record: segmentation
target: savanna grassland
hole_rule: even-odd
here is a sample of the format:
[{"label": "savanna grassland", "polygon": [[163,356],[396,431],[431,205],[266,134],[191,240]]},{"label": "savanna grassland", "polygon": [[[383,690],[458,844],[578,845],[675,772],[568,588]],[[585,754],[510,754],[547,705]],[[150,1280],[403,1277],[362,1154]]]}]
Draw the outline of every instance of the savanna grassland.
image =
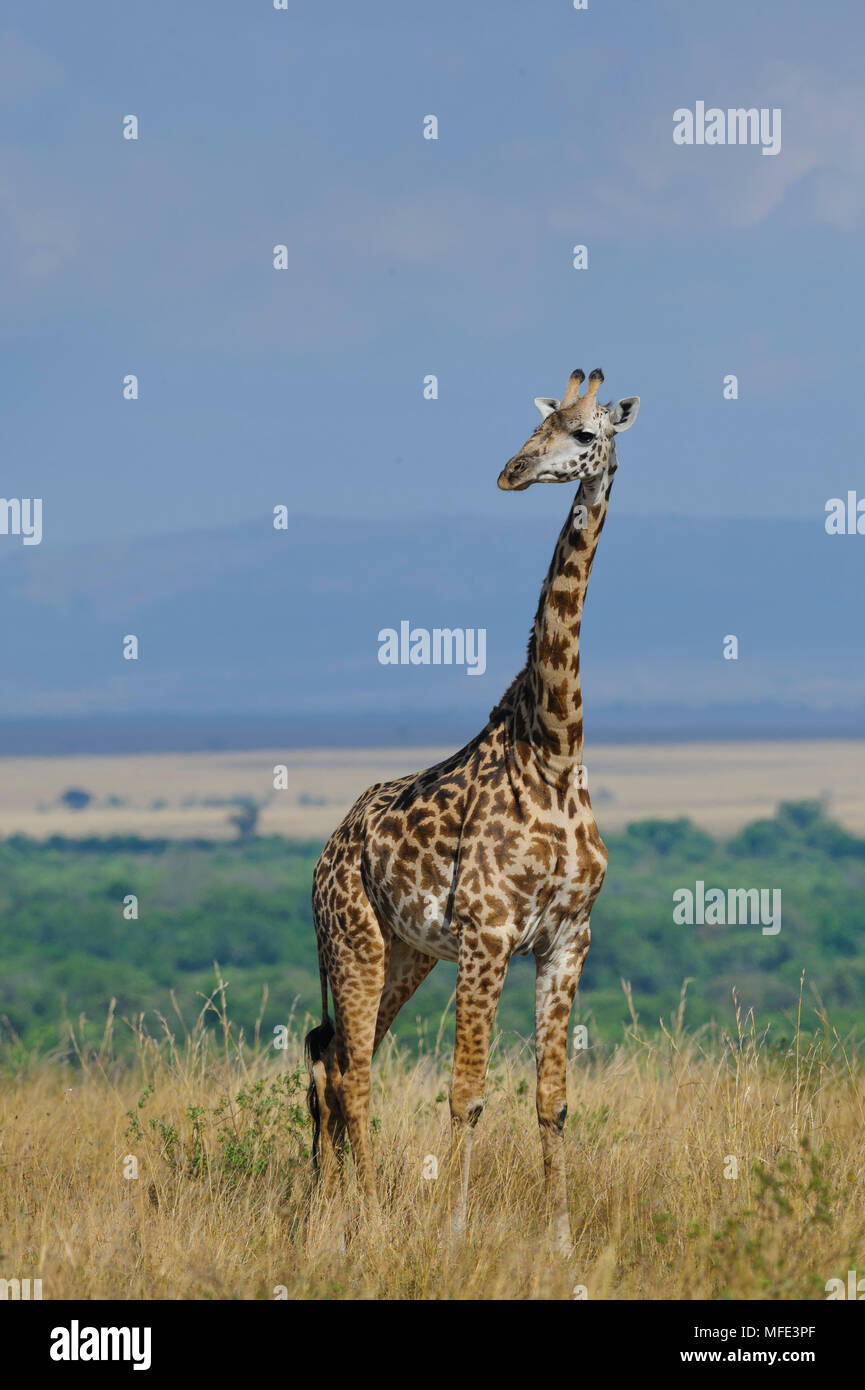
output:
[{"label": "savanna grassland", "polygon": [[[340,1253],[311,1194],[308,1121],[298,1033],[289,1032],[284,1050],[241,1039],[227,1020],[224,989],[218,988],[189,1034],[165,1022],[161,1038],[137,1028],[132,1060],[114,1061],[111,1023],[98,1049],[79,1050],[73,1062],[24,1060],[6,1068],[1,1099],[0,1217],[5,1277],[42,1277],[44,1298],[213,1299],[823,1299],[827,1279],[865,1268],[865,1062],[825,1022],[807,1044],[797,1033],[786,1048],[773,1047],[740,1011],[731,1034],[685,1029],[683,1008],[652,1038],[633,1019],[619,1043],[593,1056],[577,1053],[569,1064],[570,1115],[565,1129],[574,1248],[570,1259],[553,1253],[546,1241],[530,1050],[497,1038],[491,1061],[487,1107],[475,1140],[469,1227],[460,1246],[447,1241],[447,1059],[439,1046],[410,1055],[387,1043],[374,1071],[373,1132],[383,1210],[380,1226],[350,1218],[345,1253]],[[347,1201],[351,1206],[354,1174],[347,1160]]]},{"label": "savanna grassland", "polygon": [[[593,940],[574,1015],[566,1140],[574,1252],[564,1261],[547,1248],[534,1097],[531,962],[514,960],[499,1010],[484,1113],[475,1138],[470,1224],[461,1246],[448,1242],[448,1113],[453,967],[441,962],[401,1014],[373,1069],[373,1131],[383,1209],[381,1227],[350,1221],[343,1255],[311,1198],[310,1139],[300,1038],[319,1008],[309,891],[319,844],[259,835],[241,816],[234,841],[12,835],[0,845],[0,1278],[42,1278],[45,1299],[130,1298],[446,1298],[601,1298],[823,1299],[827,1280],[865,1269],[865,930],[865,843],[814,801],[791,802],[719,839],[686,819],[634,821],[606,835],[611,867],[593,917]],[[779,890],[784,903],[775,933],[758,923],[684,925],[673,920],[674,894],[701,881],[709,888]]]}]

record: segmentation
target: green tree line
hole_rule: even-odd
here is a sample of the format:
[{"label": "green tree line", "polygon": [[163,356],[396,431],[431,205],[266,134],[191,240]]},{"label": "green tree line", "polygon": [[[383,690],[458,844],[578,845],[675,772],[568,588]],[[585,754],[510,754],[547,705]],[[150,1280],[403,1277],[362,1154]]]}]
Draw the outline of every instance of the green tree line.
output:
[{"label": "green tree line", "polygon": [[[7,1043],[45,1051],[63,1045],[71,1022],[92,1040],[100,1033],[112,998],[120,1020],[146,1014],[150,1028],[161,1014],[175,1032],[191,1024],[214,984],[213,962],[217,960],[226,979],[231,1018],[251,1034],[258,1019],[265,1035],[294,1015],[318,1012],[319,987],[310,898],[312,870],[321,846],[273,837],[247,838],[231,844],[129,838],[37,841],[18,835],[0,843],[0,1032]],[[642,1026],[652,1027],[675,1011],[683,980],[689,979],[688,1022],[731,1022],[733,994],[780,1038],[793,1033],[802,971],[806,971],[803,1026],[816,1026],[815,1008],[824,1007],[839,1032],[861,1031],[865,1007],[865,842],[830,820],[819,801],[782,804],[774,817],[753,822],[729,839],[717,840],[686,820],[645,820],[605,836],[611,858],[606,882],[593,914],[592,939],[575,1017],[587,1023],[592,1040],[616,1040],[629,1016],[621,982],[629,980]],[[782,930],[767,936],[758,925],[677,925],[673,916],[673,894],[699,881],[709,888],[781,890]],[[434,1037],[454,985],[456,967],[441,962],[396,1022],[394,1033],[407,1045]],[[529,1037],[532,1031],[533,967],[530,959],[513,961],[499,1011],[498,1026]],[[130,894],[138,898],[138,919],[125,919],[122,906]]]}]

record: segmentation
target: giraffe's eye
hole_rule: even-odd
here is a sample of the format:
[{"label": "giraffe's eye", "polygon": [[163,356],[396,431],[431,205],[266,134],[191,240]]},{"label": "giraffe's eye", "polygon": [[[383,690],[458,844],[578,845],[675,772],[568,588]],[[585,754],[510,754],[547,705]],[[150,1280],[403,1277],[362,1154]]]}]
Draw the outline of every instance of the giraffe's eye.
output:
[{"label": "giraffe's eye", "polygon": [[595,440],[596,436],[593,432],[582,430],[573,431],[573,438],[582,445],[586,445],[590,444]]}]

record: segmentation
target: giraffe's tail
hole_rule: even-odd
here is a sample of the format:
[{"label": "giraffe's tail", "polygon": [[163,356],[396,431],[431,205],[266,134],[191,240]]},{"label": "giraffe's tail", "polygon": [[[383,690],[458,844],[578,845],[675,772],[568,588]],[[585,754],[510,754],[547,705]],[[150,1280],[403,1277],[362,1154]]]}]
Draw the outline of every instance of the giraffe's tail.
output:
[{"label": "giraffe's tail", "polygon": [[307,1094],[307,1105],[313,1121],[312,1156],[314,1169],[318,1167],[322,1114],[325,1107],[325,1091],[327,1076],[325,1056],[333,1040],[335,1031],[328,1012],[328,979],[324,965],[320,962],[320,974],[322,994],[322,1022],[310,1030],[304,1040],[304,1051],[310,1078]]}]

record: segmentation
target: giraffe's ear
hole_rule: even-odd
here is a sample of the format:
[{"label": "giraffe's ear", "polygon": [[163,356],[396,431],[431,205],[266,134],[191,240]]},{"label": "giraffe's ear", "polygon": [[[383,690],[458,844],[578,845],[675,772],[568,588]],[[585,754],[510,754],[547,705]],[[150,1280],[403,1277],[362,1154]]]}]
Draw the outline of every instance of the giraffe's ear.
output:
[{"label": "giraffe's ear", "polygon": [[559,401],[554,398],[549,398],[535,397],[534,402],[543,419],[559,408]]},{"label": "giraffe's ear", "polygon": [[611,420],[615,434],[630,428],[636,420],[640,404],[640,397],[631,397],[619,400],[611,412]]}]

